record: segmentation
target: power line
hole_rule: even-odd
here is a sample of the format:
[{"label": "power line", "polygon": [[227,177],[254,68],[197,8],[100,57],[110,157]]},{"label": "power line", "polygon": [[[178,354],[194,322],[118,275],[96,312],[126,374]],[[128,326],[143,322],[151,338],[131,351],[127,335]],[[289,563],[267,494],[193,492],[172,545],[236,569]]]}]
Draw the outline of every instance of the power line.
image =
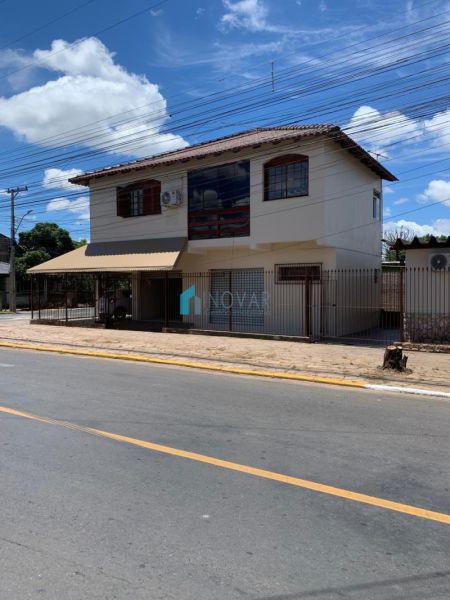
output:
[{"label": "power line", "polygon": [[[443,24],[439,24],[435,26],[433,27],[442,27]],[[418,32],[414,32],[413,34],[408,34],[411,35],[417,35]],[[449,11],[444,11],[447,12]],[[137,117],[140,118],[142,117]],[[112,149],[107,149],[110,150]]]},{"label": "power line", "polygon": [[87,1],[79,5],[59,16],[53,19],[31,31],[26,33],[4,45],[0,46],[0,50],[7,48],[25,39],[55,23],[60,21],[90,4],[91,4],[97,0],[87,0]]}]

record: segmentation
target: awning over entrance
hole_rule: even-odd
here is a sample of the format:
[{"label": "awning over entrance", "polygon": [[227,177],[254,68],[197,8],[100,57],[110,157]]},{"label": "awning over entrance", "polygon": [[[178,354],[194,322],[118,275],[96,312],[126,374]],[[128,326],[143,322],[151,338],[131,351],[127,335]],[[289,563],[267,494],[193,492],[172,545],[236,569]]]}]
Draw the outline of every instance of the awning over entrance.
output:
[{"label": "awning over entrance", "polygon": [[122,241],[116,242],[100,242],[87,245],[31,268],[27,272],[31,274],[113,272],[124,272],[170,270],[174,268],[186,242],[186,238],[163,238],[159,239]]}]

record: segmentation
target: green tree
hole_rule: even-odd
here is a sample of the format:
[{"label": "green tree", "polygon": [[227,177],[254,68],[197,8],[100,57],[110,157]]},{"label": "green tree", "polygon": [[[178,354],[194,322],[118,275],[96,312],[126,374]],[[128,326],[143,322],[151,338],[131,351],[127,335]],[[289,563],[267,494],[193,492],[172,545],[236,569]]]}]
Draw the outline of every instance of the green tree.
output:
[{"label": "green tree", "polygon": [[31,250],[26,252],[21,256],[16,259],[16,274],[18,278],[23,279],[26,275],[27,270],[30,268],[47,261],[51,258],[50,254],[44,250]]},{"label": "green tree", "polygon": [[74,245],[76,249],[77,248],[84,246],[88,244],[88,241],[84,238],[83,238],[78,241],[74,241]]},{"label": "green tree", "polygon": [[72,239],[68,231],[60,227],[54,223],[42,222],[44,223],[37,223],[30,231],[24,231],[19,233],[19,253],[23,256],[29,252],[34,251],[39,251],[46,252],[50,259],[75,249],[76,245]]},{"label": "green tree", "polygon": [[26,272],[30,268],[66,253],[80,246],[80,244],[73,241],[68,231],[53,223],[44,222],[38,223],[29,231],[23,231],[19,233],[19,240],[17,249],[16,268],[16,272],[18,285],[28,289],[29,286],[29,277]]}]

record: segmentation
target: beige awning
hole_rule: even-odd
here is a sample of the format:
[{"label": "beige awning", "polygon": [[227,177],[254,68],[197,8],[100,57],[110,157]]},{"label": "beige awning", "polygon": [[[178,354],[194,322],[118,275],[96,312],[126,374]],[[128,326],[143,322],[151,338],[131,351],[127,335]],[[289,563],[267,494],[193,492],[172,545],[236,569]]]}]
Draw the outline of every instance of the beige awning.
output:
[{"label": "beige awning", "polygon": [[28,269],[29,274],[114,272],[124,272],[170,270],[174,268],[185,244],[185,238],[163,238],[159,239],[92,243]]}]

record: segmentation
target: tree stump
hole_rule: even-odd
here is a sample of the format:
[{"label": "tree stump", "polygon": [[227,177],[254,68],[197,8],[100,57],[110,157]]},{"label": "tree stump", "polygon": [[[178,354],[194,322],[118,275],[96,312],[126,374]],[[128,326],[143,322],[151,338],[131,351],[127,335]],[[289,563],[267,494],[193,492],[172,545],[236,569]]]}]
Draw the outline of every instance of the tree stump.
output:
[{"label": "tree stump", "polygon": [[389,345],[385,350],[384,358],[382,368],[385,369],[392,369],[398,371],[405,371],[408,358],[403,355],[403,350],[402,346]]}]

